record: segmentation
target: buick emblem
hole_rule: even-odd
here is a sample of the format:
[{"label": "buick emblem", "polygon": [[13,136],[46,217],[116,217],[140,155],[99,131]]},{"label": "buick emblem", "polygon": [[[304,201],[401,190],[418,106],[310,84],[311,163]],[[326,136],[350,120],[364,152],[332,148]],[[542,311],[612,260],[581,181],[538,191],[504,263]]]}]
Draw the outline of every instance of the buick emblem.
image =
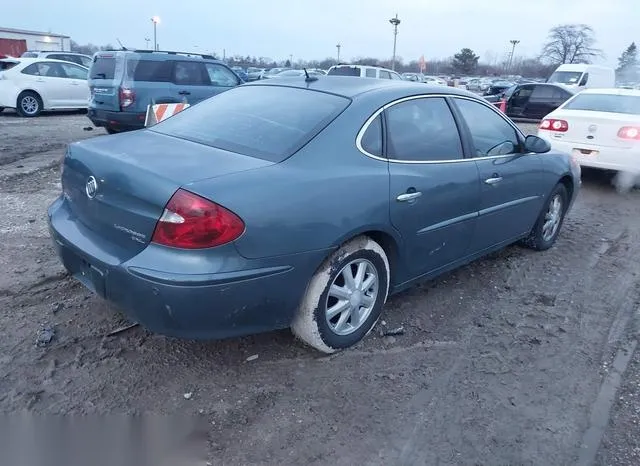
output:
[{"label": "buick emblem", "polygon": [[97,180],[96,180],[94,176],[90,176],[87,181],[85,188],[86,194],[89,199],[93,199],[96,195],[98,188]]},{"label": "buick emblem", "polygon": [[593,124],[589,126],[588,129],[589,132],[592,133],[596,132],[597,128],[597,125]]}]

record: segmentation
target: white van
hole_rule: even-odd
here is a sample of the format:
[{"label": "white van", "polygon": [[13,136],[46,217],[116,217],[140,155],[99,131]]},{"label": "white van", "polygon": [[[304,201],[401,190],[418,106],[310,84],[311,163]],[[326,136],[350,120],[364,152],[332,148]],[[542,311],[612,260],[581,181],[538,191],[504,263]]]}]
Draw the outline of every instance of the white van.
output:
[{"label": "white van", "polygon": [[335,65],[328,70],[327,75],[340,76],[347,76],[362,77],[382,79],[402,80],[402,77],[394,71],[380,67],[360,65]]},{"label": "white van", "polygon": [[588,88],[611,88],[615,87],[615,71],[611,68],[601,66],[586,64],[561,64],[546,82],[551,83],[558,83],[578,90],[582,90]]}]

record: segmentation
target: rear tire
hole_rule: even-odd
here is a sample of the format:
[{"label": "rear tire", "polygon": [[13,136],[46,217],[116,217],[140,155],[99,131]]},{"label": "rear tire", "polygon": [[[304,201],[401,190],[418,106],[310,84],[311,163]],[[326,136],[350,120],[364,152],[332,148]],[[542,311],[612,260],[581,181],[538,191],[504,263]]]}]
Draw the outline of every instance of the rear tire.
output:
[{"label": "rear tire", "polygon": [[569,198],[566,187],[561,182],[553,189],[548,197],[532,231],[529,236],[522,242],[527,246],[538,251],[543,251],[551,248],[556,241],[562,226],[569,202]]},{"label": "rear tire", "polygon": [[4,109],[4,107],[0,107],[0,114]]},{"label": "rear tire", "polygon": [[354,239],[345,244],[328,258],[315,273],[310,282],[292,325],[292,332],[305,343],[324,353],[332,353],[355,344],[367,335],[374,326],[380,315],[388,294],[390,279],[390,268],[388,258],[380,245],[368,237],[362,236]]},{"label": "rear tire", "polygon": [[30,91],[23,91],[18,97],[16,106],[16,110],[19,115],[23,117],[35,117],[39,115],[42,111],[43,107],[43,103],[41,98],[36,92]]},{"label": "rear tire", "polygon": [[118,134],[116,133],[120,132],[114,129],[109,127],[105,127],[106,132],[111,135],[114,134]]}]

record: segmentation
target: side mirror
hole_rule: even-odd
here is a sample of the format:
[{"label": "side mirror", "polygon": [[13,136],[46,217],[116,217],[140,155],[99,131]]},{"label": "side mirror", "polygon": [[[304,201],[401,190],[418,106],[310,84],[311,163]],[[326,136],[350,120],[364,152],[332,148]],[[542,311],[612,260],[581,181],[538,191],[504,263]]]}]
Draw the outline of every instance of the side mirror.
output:
[{"label": "side mirror", "polygon": [[551,145],[545,140],[537,136],[533,135],[528,135],[525,139],[524,146],[525,152],[540,153],[545,153],[551,151]]}]

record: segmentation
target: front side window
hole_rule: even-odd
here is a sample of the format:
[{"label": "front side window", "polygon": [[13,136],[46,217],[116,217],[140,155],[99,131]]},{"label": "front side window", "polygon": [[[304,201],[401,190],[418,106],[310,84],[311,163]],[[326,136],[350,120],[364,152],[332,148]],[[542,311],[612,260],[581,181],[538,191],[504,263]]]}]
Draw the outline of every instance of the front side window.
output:
[{"label": "front side window", "polygon": [[466,99],[454,98],[456,104],[469,129],[474,147],[476,157],[507,155],[520,152],[520,143],[515,129],[502,117],[496,111],[481,103]]},{"label": "front side window", "polygon": [[386,110],[387,136],[387,153],[389,159],[408,161],[435,161],[456,160],[464,158],[458,129],[452,114],[444,98],[421,98],[400,103],[391,107]]},{"label": "front side window", "polygon": [[389,72],[385,70],[380,70],[379,73],[379,78],[384,79],[391,79],[391,76]]},{"label": "front side window", "polygon": [[227,68],[221,65],[213,63],[206,63],[205,65],[209,78],[211,82],[211,85],[215,86],[230,87],[238,85],[239,83],[237,76],[231,71]]}]

